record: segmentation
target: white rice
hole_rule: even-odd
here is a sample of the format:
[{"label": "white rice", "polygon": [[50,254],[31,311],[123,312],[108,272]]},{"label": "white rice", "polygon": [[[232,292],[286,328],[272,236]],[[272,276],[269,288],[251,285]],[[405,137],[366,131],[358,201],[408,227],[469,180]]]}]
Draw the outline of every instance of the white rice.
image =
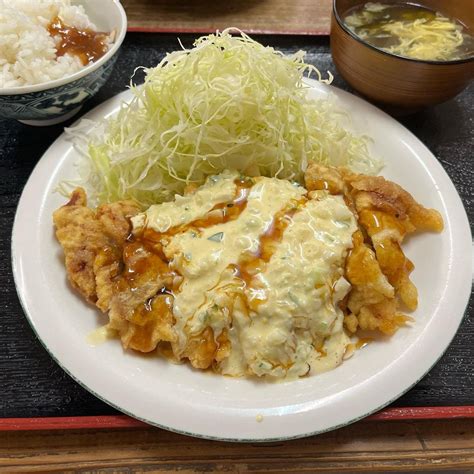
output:
[{"label": "white rice", "polygon": [[96,27],[89,19],[82,6],[72,6],[70,0],[0,0],[0,88],[6,88],[37,84],[59,79],[72,74],[85,67],[78,57],[68,54],[56,57],[56,39],[49,35],[47,27],[57,15],[67,25],[82,29],[87,28],[97,31]]}]

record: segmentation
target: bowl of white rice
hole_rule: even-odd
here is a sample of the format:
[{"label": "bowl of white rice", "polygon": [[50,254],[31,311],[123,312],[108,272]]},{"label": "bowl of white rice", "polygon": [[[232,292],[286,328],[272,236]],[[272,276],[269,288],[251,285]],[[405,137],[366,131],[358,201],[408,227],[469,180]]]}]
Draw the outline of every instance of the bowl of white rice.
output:
[{"label": "bowl of white rice", "polygon": [[0,118],[15,119],[31,125],[52,125],[66,120],[78,112],[85,101],[94,95],[107,80],[111,73],[121,44],[126,34],[127,24],[126,14],[119,0],[0,0]]}]

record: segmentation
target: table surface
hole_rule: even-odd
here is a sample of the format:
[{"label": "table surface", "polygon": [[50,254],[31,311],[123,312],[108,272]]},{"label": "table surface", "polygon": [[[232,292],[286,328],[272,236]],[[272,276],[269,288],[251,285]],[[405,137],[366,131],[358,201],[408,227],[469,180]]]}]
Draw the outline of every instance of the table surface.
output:
[{"label": "table surface", "polygon": [[297,34],[329,34],[332,5],[332,0],[228,0],[221,2],[210,0],[172,2],[168,0],[122,0],[128,19],[128,29],[134,31],[187,32],[211,32],[224,29],[229,26],[236,27],[250,33]]},{"label": "table surface", "polygon": [[[16,294],[10,263],[10,239],[15,210],[22,189],[31,171],[46,149],[60,134],[64,125],[46,128],[32,128],[13,121],[0,120],[0,385],[2,392],[0,399],[0,417],[79,416],[113,414],[115,410],[99,400],[75,383],[50,357],[35,337],[23,313]],[[473,168],[472,153],[474,146],[473,119],[474,115],[473,86],[454,100],[400,121],[432,150],[450,176],[462,198],[472,226],[474,222]],[[395,402],[393,406],[441,406],[474,404],[474,306],[472,296],[463,323],[448,350],[432,370],[413,388]],[[177,48],[176,35],[132,33],[127,36],[113,74],[108,83],[84,109],[88,110],[124,89],[137,65],[151,66],[156,64],[166,52]],[[304,49],[308,52],[307,60],[323,71],[330,70],[336,72],[330,57],[328,39],[319,37],[265,36],[256,38],[263,43],[270,44],[286,52]],[[336,73],[335,86],[350,90]],[[191,45],[193,35],[180,35],[185,45]]]},{"label": "table surface", "polygon": [[447,422],[432,421],[412,422],[360,422],[338,430],[304,439],[274,443],[226,443],[192,438],[151,427],[139,429],[117,430],[56,431],[0,433],[0,472],[10,474],[14,472],[39,473],[117,473],[121,474],[171,472],[189,474],[198,472],[265,473],[299,474],[319,472],[356,474],[361,472],[405,474],[409,471],[422,470],[429,474],[439,471],[462,474],[472,474],[474,466],[474,420],[451,420]]}]

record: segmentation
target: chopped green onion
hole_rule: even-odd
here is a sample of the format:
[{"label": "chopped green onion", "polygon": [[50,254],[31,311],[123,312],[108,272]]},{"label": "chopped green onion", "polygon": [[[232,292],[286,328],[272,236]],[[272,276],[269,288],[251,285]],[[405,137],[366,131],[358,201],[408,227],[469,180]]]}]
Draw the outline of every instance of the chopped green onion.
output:
[{"label": "chopped green onion", "polygon": [[208,240],[216,242],[221,242],[223,239],[224,234],[223,232],[219,232],[215,234],[214,234],[207,239]]}]

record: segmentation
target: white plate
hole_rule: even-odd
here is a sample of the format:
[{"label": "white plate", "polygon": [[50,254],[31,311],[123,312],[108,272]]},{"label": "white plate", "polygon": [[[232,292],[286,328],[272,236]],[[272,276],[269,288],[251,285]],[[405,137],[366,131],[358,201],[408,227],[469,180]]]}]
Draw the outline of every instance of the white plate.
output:
[{"label": "white plate", "polygon": [[[450,343],[462,319],[471,288],[471,239],[467,216],[453,184],[436,159],[418,139],[397,122],[376,108],[344,91],[314,83],[313,95],[322,97],[332,91],[343,105],[351,111],[357,131],[367,133],[375,139],[373,151],[387,162],[382,174],[399,183],[424,205],[438,209],[446,220],[443,234],[425,234],[408,239],[404,248],[416,266],[413,279],[419,290],[419,309],[414,313],[415,323],[398,331],[389,341],[372,343],[332,372],[286,383],[269,383],[223,377],[194,370],[187,365],[175,365],[158,358],[143,357],[123,350],[116,339],[93,348],[86,342],[87,334],[107,321],[98,311],[86,304],[67,284],[61,249],[54,238],[51,214],[66,200],[53,191],[61,180],[75,176],[74,163],[79,156],[63,135],[48,149],[34,170],[24,190],[18,206],[12,237],[13,269],[18,292],[25,312],[38,337],[55,360],[79,383],[107,403],[136,418],[170,430],[201,437],[230,440],[278,440],[307,436],[340,427],[370,414],[391,402],[413,386],[438,360]],[[90,119],[98,119],[116,112],[122,100],[130,100],[130,92],[124,92],[85,115]]]}]

